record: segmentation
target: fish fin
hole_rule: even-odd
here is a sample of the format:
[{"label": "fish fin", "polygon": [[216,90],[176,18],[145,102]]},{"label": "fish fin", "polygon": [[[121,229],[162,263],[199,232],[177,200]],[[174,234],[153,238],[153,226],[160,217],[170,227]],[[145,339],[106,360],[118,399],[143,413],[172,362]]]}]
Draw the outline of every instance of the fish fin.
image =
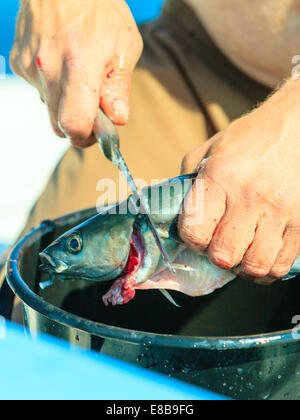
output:
[{"label": "fish fin", "polygon": [[172,266],[176,269],[174,270],[179,270],[193,272],[200,272],[204,270],[201,268],[194,268],[186,265],[173,263]]},{"label": "fish fin", "polygon": [[178,308],[181,308],[181,306],[177,304],[171,295],[167,290],[163,289],[159,289],[160,291],[167,300],[171,303]]}]

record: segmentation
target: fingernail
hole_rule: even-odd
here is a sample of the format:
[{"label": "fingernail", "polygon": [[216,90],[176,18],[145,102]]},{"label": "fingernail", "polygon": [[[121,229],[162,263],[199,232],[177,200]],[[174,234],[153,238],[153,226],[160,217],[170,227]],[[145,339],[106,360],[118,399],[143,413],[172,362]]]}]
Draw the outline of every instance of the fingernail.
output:
[{"label": "fingernail", "polygon": [[[63,138],[71,140],[70,139],[70,138],[65,132],[63,129],[61,124],[59,120],[57,124],[58,125],[58,129],[60,132],[60,137]],[[58,135],[58,132],[57,133]],[[65,137],[62,137],[63,136]]]},{"label": "fingernail", "polygon": [[215,256],[214,258],[214,262],[219,266],[226,270],[232,269],[232,265],[229,261],[229,258],[227,258],[223,256],[221,257]]},{"label": "fingernail", "polygon": [[65,134],[60,130],[58,129],[56,129],[54,130],[57,136],[63,139],[66,139],[67,138]]},{"label": "fingernail", "polygon": [[112,107],[116,117],[119,118],[126,120],[128,120],[129,116],[129,111],[128,106],[126,102],[120,99],[118,99],[114,101]]}]

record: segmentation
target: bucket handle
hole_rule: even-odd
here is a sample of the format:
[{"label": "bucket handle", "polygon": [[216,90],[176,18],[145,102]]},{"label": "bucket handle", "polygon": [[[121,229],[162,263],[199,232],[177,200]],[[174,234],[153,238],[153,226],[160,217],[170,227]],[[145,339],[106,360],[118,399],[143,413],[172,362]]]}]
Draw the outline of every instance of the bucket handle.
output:
[{"label": "bucket handle", "polygon": [[[15,295],[9,286],[7,281],[6,278],[5,278],[1,287],[0,292],[0,316],[3,317],[8,320],[11,320]],[[4,264],[0,265],[0,271],[4,268]]]}]

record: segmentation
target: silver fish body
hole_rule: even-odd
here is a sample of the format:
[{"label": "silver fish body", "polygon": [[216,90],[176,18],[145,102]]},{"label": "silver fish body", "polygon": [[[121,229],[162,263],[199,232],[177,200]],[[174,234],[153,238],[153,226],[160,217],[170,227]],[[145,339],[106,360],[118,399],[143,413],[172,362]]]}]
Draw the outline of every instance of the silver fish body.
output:
[{"label": "silver fish body", "polygon": [[[113,281],[113,285],[103,299],[106,305],[111,304],[115,305],[127,303],[134,297],[136,289],[146,290],[147,289],[176,290],[191,296],[201,296],[206,295],[223,286],[238,276],[234,271],[223,270],[211,264],[207,257],[198,254],[189,249],[179,238],[177,230],[177,220],[185,197],[195,179],[195,174],[172,179],[162,184],[145,188],[142,192],[159,235],[176,271],[176,275],[172,274],[166,267],[154,236],[145,218],[139,211],[138,205],[131,196],[124,202],[108,207],[104,211],[64,234],[53,243],[40,254],[42,264],[41,269],[64,280],[78,278],[92,282]],[[296,262],[291,273],[286,279],[294,277],[300,272],[300,257]]]}]

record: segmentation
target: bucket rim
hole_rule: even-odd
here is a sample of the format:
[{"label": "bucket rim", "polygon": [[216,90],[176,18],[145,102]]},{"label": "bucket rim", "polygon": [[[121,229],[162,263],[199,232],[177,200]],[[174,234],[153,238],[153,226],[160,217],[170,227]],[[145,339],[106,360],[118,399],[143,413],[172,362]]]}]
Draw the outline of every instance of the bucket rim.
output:
[{"label": "bucket rim", "polygon": [[[40,226],[34,229],[18,242],[12,251],[6,263],[6,276],[8,284],[18,298],[27,306],[53,321],[83,332],[109,339],[119,340],[147,346],[155,345],[190,349],[215,350],[219,350],[224,351],[229,350],[248,349],[259,348],[279,344],[286,344],[299,342],[300,338],[294,336],[294,329],[256,335],[212,337],[170,335],[133,330],[109,325],[89,320],[67,312],[60,308],[44,300],[30,289],[21,276],[19,266],[19,260],[22,252],[38,239],[49,233],[53,230],[53,226],[47,222],[42,222]],[[77,212],[68,214],[53,221],[53,225],[63,225],[72,218],[76,219],[93,209],[88,209]]]}]

